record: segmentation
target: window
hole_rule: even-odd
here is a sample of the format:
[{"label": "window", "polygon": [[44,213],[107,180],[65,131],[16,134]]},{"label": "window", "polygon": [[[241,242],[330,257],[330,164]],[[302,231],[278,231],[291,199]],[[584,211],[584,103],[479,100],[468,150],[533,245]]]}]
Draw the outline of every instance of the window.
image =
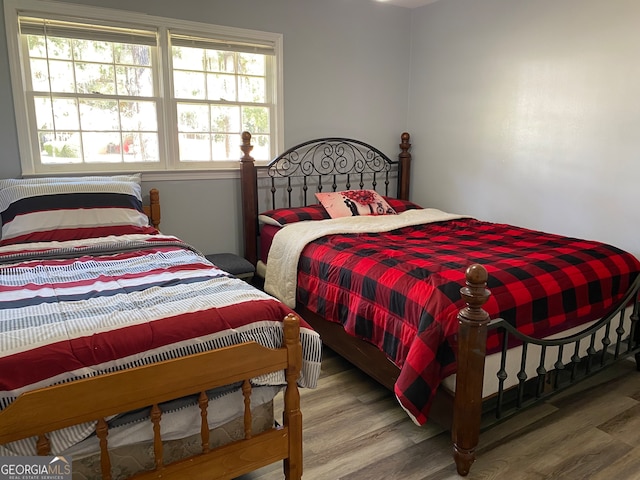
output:
[{"label": "window", "polygon": [[258,161],[274,157],[280,143],[282,128],[280,53],[282,49],[282,35],[194,23],[78,5],[54,4],[37,0],[5,0],[5,6],[9,51],[23,174],[131,171],[171,171],[208,170],[239,166],[241,131],[251,130],[254,147],[252,154]]}]

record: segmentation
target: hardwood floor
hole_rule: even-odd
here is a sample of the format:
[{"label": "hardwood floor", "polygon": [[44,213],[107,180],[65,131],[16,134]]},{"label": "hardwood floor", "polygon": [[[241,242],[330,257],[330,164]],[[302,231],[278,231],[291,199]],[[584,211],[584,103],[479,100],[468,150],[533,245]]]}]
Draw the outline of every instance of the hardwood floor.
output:
[{"label": "hardwood floor", "polygon": [[[636,371],[635,362],[625,361],[612,368],[532,409],[488,430],[481,435],[477,460],[466,478],[470,480],[504,479],[513,480],[546,479],[633,480],[640,479],[640,372]],[[304,431],[304,480],[434,480],[459,479],[452,459],[449,433],[436,425],[417,426],[408,418],[391,393],[366,376],[329,350],[325,350],[319,387],[314,390],[301,390]],[[281,464],[274,464],[242,477],[241,480],[271,480],[283,478]],[[276,402],[276,411],[281,411],[281,394]]]}]

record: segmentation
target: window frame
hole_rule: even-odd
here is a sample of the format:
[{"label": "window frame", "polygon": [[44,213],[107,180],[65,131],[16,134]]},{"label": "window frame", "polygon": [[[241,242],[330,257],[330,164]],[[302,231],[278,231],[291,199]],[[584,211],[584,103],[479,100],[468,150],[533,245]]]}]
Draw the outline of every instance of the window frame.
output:
[{"label": "window frame", "polygon": [[[155,16],[107,8],[38,0],[5,0],[4,4],[9,62],[20,158],[23,176],[40,175],[130,172],[135,171],[145,172],[145,179],[157,179],[222,178],[236,175],[240,161],[223,160],[197,162],[191,161],[180,161],[178,155],[178,127],[176,106],[179,101],[174,97],[172,57],[170,34],[174,32],[189,32],[196,36],[212,39],[228,38],[242,41],[269,44],[275,53],[266,76],[267,88],[267,103],[270,107],[270,147],[269,158],[274,158],[283,144],[283,35],[279,33],[265,32]],[[158,42],[153,60],[158,91],[152,99],[157,100],[160,162],[65,164],[45,165],[41,163],[35,119],[29,101],[31,94],[26,91],[25,85],[21,38],[18,22],[19,16],[31,14],[63,18],[99,24],[126,24],[132,28],[151,29],[158,31]],[[238,160],[241,156],[240,139],[238,134]]]}]

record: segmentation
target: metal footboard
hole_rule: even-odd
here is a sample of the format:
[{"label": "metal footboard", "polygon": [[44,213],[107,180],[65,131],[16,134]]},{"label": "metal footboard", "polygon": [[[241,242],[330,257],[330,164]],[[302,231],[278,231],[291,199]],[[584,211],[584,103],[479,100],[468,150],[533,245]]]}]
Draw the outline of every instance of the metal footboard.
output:
[{"label": "metal footboard", "polygon": [[[635,355],[638,369],[640,370],[640,303],[639,298],[640,276],[633,284],[621,302],[605,316],[576,333],[560,338],[537,339],[521,333],[503,319],[492,320],[488,326],[488,330],[498,330],[501,344],[500,366],[496,374],[498,385],[497,393],[485,402],[482,430],[504,420],[550,396],[555,394],[600,371],[619,360]],[[508,362],[518,361],[519,354],[519,367],[513,380],[513,367],[508,368]],[[515,344],[520,346],[519,353],[514,357],[512,348]]]}]

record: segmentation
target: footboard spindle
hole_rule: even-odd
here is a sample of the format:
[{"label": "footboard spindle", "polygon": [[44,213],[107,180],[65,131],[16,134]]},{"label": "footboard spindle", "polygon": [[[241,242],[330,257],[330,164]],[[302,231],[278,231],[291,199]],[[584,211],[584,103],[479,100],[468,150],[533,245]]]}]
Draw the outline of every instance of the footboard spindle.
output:
[{"label": "footboard spindle", "polygon": [[100,448],[100,456],[101,472],[103,480],[111,480],[111,465],[107,439],[108,433],[108,424],[102,416],[97,423],[96,430],[96,434],[99,440]]},{"label": "footboard spindle", "polygon": [[251,402],[251,394],[252,388],[249,380],[245,379],[243,382],[242,389],[244,400],[244,425],[245,439],[250,439],[252,436],[252,425]]},{"label": "footboard spindle", "polygon": [[201,391],[199,397],[198,402],[201,414],[201,438],[202,454],[206,453],[210,451],[210,440],[208,422],[208,397],[205,391]]},{"label": "footboard spindle", "polygon": [[163,452],[163,448],[161,436],[161,432],[160,423],[162,415],[162,411],[157,404],[153,404],[151,411],[151,421],[153,425],[154,439],[154,454],[155,460],[156,470],[162,469],[164,465]]}]

